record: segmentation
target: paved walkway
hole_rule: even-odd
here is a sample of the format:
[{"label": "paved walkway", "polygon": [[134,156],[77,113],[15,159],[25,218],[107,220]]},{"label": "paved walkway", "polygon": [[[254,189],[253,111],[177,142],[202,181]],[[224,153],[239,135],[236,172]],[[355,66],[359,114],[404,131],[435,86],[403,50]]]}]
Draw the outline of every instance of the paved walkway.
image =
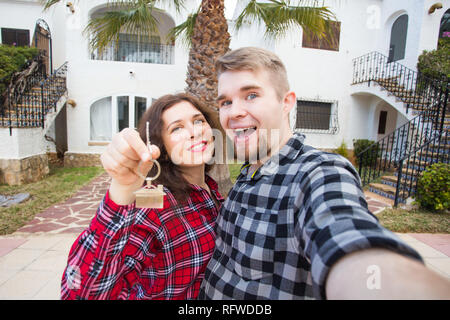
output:
[{"label": "paved walkway", "polygon": [[[107,189],[110,180],[106,174],[102,174],[72,197],[63,203],[52,206],[39,214],[29,223],[12,234],[5,236],[0,236],[0,299],[42,299],[46,300],[59,299],[60,285],[62,274],[66,265],[67,257],[71,246],[80,233],[87,227]],[[450,235],[410,234],[398,234],[402,239],[417,250],[423,256],[428,267],[440,274],[450,278]],[[393,204],[386,203],[380,198],[373,194],[367,193],[366,197],[371,211],[376,214]]]}]

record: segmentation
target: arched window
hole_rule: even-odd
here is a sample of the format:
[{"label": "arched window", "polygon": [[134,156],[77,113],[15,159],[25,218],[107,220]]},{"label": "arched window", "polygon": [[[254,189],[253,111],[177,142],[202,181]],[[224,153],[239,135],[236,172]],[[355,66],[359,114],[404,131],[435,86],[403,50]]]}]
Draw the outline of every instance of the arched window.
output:
[{"label": "arched window", "polygon": [[443,16],[441,20],[439,34],[439,39],[445,39],[448,41],[450,41],[450,9],[448,9]]},{"label": "arched window", "polygon": [[90,141],[111,141],[112,135],[112,124],[111,101],[111,97],[107,97],[99,100],[95,102],[91,105],[90,112]]},{"label": "arched window", "polygon": [[[91,51],[91,59],[97,60],[118,61],[142,63],[167,64],[174,64],[174,45],[172,37],[170,37],[170,30],[175,27],[175,23],[171,16],[161,10],[153,9],[152,14],[157,23],[157,30],[150,34],[142,35],[138,35],[124,27],[119,33],[117,41],[114,41],[101,52],[97,50]],[[99,18],[105,15],[108,11],[121,9],[119,7],[115,8],[105,7],[95,11],[91,16],[91,19]]]},{"label": "arched window", "polygon": [[404,14],[396,19],[392,27],[391,32],[389,52],[389,62],[395,61],[399,60],[404,59],[405,55],[406,44],[408,25],[408,15]]},{"label": "arched window", "polygon": [[121,95],[119,96],[111,96],[98,100],[91,105],[90,112],[90,141],[111,141],[112,134],[120,131],[126,128],[137,128],[141,117],[147,108],[147,103],[148,99],[146,97],[136,96]]}]

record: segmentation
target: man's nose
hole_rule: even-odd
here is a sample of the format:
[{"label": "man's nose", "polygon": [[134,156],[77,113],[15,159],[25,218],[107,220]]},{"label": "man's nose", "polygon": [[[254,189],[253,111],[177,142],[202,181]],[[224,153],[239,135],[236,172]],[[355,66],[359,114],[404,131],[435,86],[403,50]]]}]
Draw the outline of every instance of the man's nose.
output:
[{"label": "man's nose", "polygon": [[247,112],[245,108],[240,101],[236,100],[238,101],[233,101],[233,102],[230,109],[230,118],[238,118],[245,117],[247,113]]}]

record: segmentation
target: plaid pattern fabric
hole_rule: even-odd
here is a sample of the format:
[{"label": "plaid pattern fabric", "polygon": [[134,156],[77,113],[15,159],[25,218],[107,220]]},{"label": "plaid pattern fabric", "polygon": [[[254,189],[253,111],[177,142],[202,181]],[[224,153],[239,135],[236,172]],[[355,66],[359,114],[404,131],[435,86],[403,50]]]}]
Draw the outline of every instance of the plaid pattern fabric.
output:
[{"label": "plaid pattern fabric", "polygon": [[[207,191],[192,184],[191,197],[186,205],[179,206],[170,191],[165,188],[164,209],[137,209],[134,204],[126,206],[119,206],[112,201],[107,193],[89,227],[80,235],[71,248],[68,259],[68,263],[62,278],[61,299],[193,299],[197,297],[206,266],[213,253],[215,237],[214,227],[218,212],[213,200]],[[211,191],[219,202],[223,201],[214,180],[207,176],[206,181]]]},{"label": "plaid pattern fabric", "polygon": [[353,251],[374,247],[386,248],[422,261],[417,252],[402,242],[391,232],[380,226],[376,217],[369,212],[360,184],[359,176],[349,161],[338,155],[320,151],[303,144],[304,135],[295,134],[284,147],[250,177],[247,165],[243,167],[237,181],[221,209],[216,226],[216,249],[206,271],[199,295],[199,299],[325,299],[325,281],[331,266],[341,257]]}]

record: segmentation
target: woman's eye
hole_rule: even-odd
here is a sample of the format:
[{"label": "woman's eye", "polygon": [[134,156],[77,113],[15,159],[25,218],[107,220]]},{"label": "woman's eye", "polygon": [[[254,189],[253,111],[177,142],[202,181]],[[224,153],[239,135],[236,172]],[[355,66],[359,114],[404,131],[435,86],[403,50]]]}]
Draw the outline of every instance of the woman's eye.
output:
[{"label": "woman's eye", "polygon": [[203,121],[205,120],[199,119],[194,121],[194,125],[201,125],[205,122]]},{"label": "woman's eye", "polygon": [[221,107],[224,107],[230,105],[231,103],[231,101],[223,101],[219,103],[220,108]]}]

